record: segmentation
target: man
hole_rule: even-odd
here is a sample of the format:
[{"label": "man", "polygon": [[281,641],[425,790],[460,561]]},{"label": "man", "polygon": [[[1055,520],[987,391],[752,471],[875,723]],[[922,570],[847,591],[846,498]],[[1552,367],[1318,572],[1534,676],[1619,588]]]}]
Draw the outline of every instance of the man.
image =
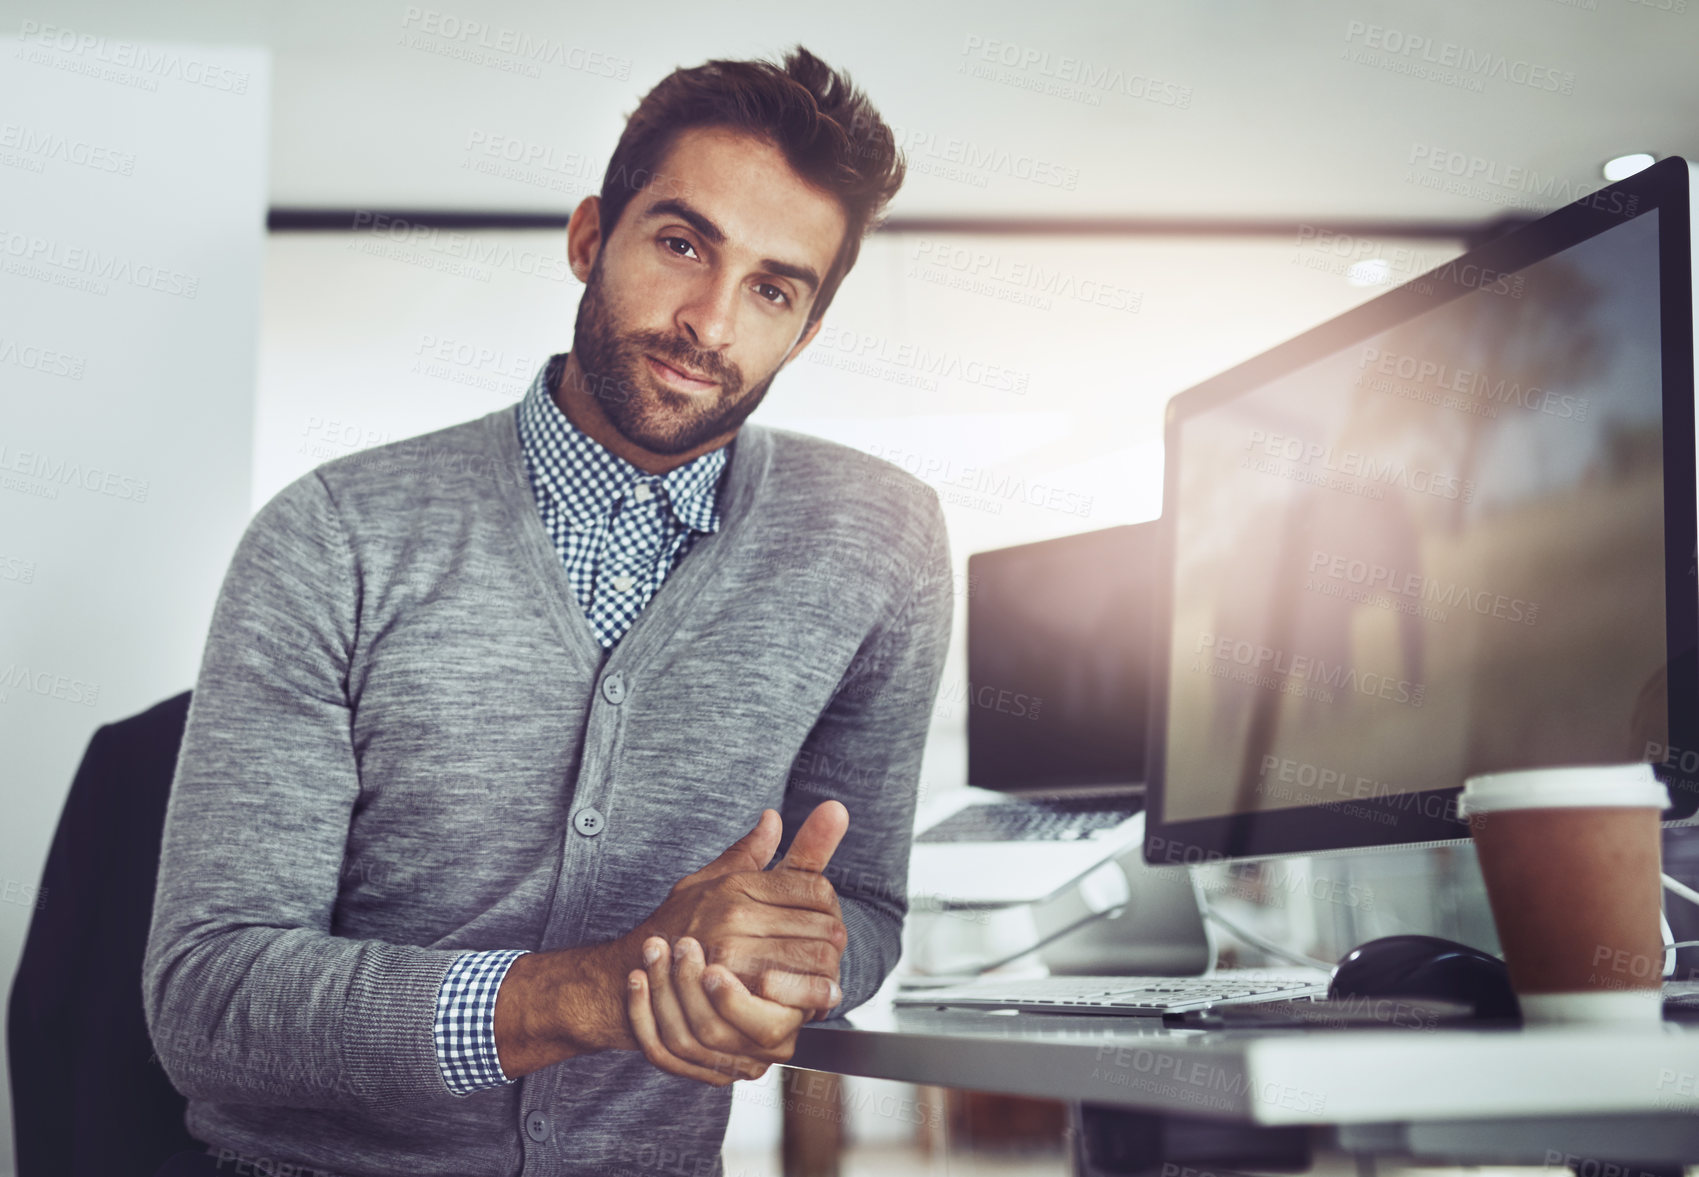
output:
[{"label": "man", "polygon": [[568,261],[585,286],[570,353],[550,359],[516,409],[325,464],[274,496],[243,535],[217,602],[174,780],[144,979],[145,1006],[162,1065],[189,1099],[188,1128],[231,1163],[357,1174],[717,1173],[732,1082],[788,1058],[804,1020],[846,1011],[873,994],[897,960],[919,760],[950,627],[949,549],[935,493],[888,464],[826,441],[744,423],[779,371],[802,350],[903,173],[889,130],[850,81],[801,49],[774,63],[716,61],[663,79],[629,119],[599,194],[578,206],[568,227]]}]

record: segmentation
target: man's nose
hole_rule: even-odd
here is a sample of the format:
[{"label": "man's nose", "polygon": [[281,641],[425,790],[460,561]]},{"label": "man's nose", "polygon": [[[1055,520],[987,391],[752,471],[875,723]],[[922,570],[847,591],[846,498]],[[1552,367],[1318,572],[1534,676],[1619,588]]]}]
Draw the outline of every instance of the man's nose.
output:
[{"label": "man's nose", "polygon": [[728,281],[710,281],[702,284],[691,299],[679,309],[677,320],[697,347],[707,350],[717,350],[728,346],[734,340],[737,290],[736,284]]}]

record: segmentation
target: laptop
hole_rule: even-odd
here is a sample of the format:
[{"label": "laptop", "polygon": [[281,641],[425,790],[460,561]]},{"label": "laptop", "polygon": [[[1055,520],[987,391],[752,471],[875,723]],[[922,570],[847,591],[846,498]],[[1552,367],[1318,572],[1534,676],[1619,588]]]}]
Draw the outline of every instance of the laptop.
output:
[{"label": "laptop", "polygon": [[1152,659],[1150,603],[1157,576],[1158,524],[1153,521],[977,553],[967,561],[967,684],[946,684],[939,698],[967,712],[967,786],[921,806],[910,864],[910,894],[947,907],[989,907],[1042,901],[1143,839],[1145,745]]}]

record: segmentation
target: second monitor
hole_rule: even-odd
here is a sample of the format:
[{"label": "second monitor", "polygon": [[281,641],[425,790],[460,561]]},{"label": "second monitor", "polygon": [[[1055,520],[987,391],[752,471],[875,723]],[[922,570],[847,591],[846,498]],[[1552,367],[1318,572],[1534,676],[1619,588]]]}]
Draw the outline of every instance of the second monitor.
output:
[{"label": "second monitor", "polygon": [[969,560],[968,657],[968,784],[982,788],[1014,792],[1080,786],[1123,786],[1144,783],[1146,728],[1151,684],[1152,602],[1157,582],[1158,524],[1123,526],[974,554]]},{"label": "second monitor", "polygon": [[977,553],[968,563],[966,714],[969,786],[923,815],[909,872],[912,891],[955,904],[988,906],[1040,901],[1141,840],[1152,647],[1151,601],[1160,578],[1155,565],[1159,525],[1147,522]]}]

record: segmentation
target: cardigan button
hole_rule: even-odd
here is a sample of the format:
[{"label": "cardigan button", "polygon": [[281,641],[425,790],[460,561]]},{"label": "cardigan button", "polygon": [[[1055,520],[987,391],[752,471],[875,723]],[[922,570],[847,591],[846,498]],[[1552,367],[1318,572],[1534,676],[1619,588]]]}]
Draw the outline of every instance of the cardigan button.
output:
[{"label": "cardigan button", "polygon": [[626,696],[626,689],[622,673],[616,672],[603,679],[601,688],[604,698],[609,702],[616,705],[621,704]]},{"label": "cardigan button", "polygon": [[573,820],[574,828],[582,835],[586,837],[594,837],[602,831],[605,825],[605,819],[596,807],[587,807],[578,811]]},{"label": "cardigan button", "polygon": [[527,1134],[532,1140],[540,1142],[546,1140],[550,1133],[549,1119],[539,1111],[532,1111],[526,1116],[525,1127]]}]

